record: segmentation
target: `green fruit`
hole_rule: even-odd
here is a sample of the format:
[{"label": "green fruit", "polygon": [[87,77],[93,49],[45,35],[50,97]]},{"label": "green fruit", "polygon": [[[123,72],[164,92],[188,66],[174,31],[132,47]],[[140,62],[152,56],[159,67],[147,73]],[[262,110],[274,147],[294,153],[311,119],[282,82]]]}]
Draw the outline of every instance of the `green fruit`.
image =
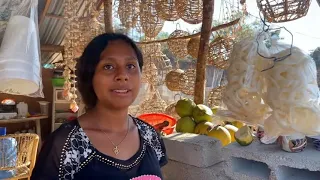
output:
[{"label": "green fruit", "polygon": [[207,135],[212,128],[214,127],[214,124],[210,122],[202,122],[198,124],[197,124],[195,128],[194,133],[202,135]]},{"label": "green fruit", "polygon": [[192,115],[193,110],[196,105],[195,104],[191,99],[184,98],[182,99],[181,99],[176,103],[175,110],[177,114],[181,117],[193,116]]},{"label": "green fruit", "polygon": [[199,122],[205,121],[209,122],[213,120],[212,119],[213,113],[211,109],[205,105],[201,104],[199,104],[194,108],[193,113],[193,117],[196,123],[201,123]]},{"label": "green fruit", "polygon": [[253,141],[253,136],[250,128],[248,127],[250,126],[245,125],[239,129],[235,134],[235,140],[242,146],[246,146],[250,145]]},{"label": "green fruit", "polygon": [[195,128],[196,124],[192,118],[190,117],[184,117],[180,119],[179,119],[176,125],[176,130],[177,132],[186,133],[194,133]]}]

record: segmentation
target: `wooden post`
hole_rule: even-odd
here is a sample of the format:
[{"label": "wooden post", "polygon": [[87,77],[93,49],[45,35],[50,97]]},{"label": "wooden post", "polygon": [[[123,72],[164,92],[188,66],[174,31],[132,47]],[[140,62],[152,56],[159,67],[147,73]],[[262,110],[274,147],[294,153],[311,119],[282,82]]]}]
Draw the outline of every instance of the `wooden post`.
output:
[{"label": "wooden post", "polygon": [[104,0],[104,16],[105,28],[105,32],[108,33],[115,32],[113,31],[113,27],[112,10],[112,0]]},{"label": "wooden post", "polygon": [[194,96],[194,102],[197,104],[204,104],[205,94],[206,72],[206,64],[209,48],[209,41],[211,32],[211,28],[213,16],[214,8],[214,0],[203,0],[203,20],[201,30],[200,42],[198,54],[198,57],[196,65],[196,78]]}]

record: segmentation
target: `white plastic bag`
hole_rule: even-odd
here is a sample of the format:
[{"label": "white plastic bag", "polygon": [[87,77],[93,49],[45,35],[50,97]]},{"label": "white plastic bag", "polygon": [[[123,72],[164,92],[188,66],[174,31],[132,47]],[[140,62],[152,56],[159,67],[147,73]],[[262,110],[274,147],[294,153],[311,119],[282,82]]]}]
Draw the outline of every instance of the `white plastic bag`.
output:
[{"label": "white plastic bag", "polygon": [[283,44],[274,41],[270,50],[271,57],[283,57],[289,54],[291,48],[291,55],[283,60],[275,63],[274,67],[264,72],[267,84],[267,90],[264,97],[265,102],[273,109],[272,116],[265,121],[264,127],[265,133],[270,137],[301,135],[313,136],[320,134],[320,113],[319,94],[320,94],[317,82],[317,73],[315,64],[311,57],[305,53],[300,49],[296,47],[292,47],[287,44]]},{"label": "white plastic bag", "polygon": [[0,88],[0,92],[3,93],[28,96],[33,97],[44,97],[41,71],[40,46],[38,22],[38,0],[1,0],[0,7],[5,10],[0,13],[0,21],[8,21],[5,26],[1,26],[0,31],[0,40],[1,44],[0,49],[0,78],[1,82]]},{"label": "white plastic bag", "polygon": [[263,125],[263,123],[270,110],[267,104],[263,102],[262,95],[266,88],[265,83],[264,77],[262,75],[261,70],[269,66],[271,61],[265,59],[256,52],[258,52],[264,56],[269,56],[267,48],[263,45],[264,35],[258,37],[258,43],[256,40],[257,37],[251,38],[247,38],[235,44],[229,60],[230,62],[230,66],[227,70],[227,77],[228,83],[224,97],[223,101],[230,111],[234,114],[235,118],[244,121],[249,124],[258,124]]}]

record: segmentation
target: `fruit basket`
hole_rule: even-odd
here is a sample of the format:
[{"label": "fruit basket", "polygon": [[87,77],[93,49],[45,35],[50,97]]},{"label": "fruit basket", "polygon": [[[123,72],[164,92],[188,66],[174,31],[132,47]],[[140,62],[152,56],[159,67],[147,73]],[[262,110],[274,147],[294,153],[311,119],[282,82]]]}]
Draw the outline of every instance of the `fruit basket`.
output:
[{"label": "fruit basket", "polygon": [[138,118],[154,127],[156,125],[165,122],[163,121],[168,121],[169,123],[169,125],[161,130],[167,135],[172,134],[175,126],[176,124],[176,119],[168,115],[160,113],[146,113],[148,114],[143,114],[139,116],[138,117]]}]

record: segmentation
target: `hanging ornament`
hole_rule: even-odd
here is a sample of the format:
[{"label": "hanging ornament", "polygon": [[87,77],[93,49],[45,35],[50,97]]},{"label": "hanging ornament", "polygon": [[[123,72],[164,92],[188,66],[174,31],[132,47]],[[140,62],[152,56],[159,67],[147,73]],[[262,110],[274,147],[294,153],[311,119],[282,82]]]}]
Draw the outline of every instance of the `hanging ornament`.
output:
[{"label": "hanging ornament", "polygon": [[153,38],[157,36],[162,29],[162,28],[164,24],[164,20],[163,20],[159,17],[155,8],[155,1],[157,0],[141,0],[140,5],[140,24],[143,31],[146,37]]},{"label": "hanging ornament", "polygon": [[73,110],[71,111],[75,113],[76,112],[79,110],[79,106],[77,104],[75,100],[73,100],[70,105],[70,109]]},{"label": "hanging ornament", "polygon": [[182,19],[186,22],[190,24],[198,24],[202,22],[203,6],[203,0],[183,0],[178,2],[177,4],[177,8],[179,16]]},{"label": "hanging ornament", "polygon": [[176,69],[171,71],[166,75],[165,82],[166,86],[169,90],[174,91],[180,91],[180,86],[179,86],[181,78],[182,74],[183,76],[184,71],[180,69]]},{"label": "hanging ornament", "polygon": [[[176,40],[171,40],[167,41],[168,47],[171,52],[175,55],[176,58],[181,59],[185,58],[187,55],[188,54],[187,45],[189,41],[189,39],[180,39]],[[178,30],[178,23],[177,25],[177,29],[169,35],[169,39],[171,38],[187,36],[190,34],[187,32],[182,30]]]},{"label": "hanging ornament", "polygon": [[196,59],[198,58],[198,55],[200,43],[200,36],[196,36],[196,37],[191,38],[188,43],[187,47],[188,53],[189,55]]},{"label": "hanging ornament", "polygon": [[187,95],[194,95],[195,82],[196,76],[196,70],[194,69],[189,69],[185,71],[181,77],[180,84],[180,86],[181,92]]},{"label": "hanging ornament", "polygon": [[213,89],[209,92],[208,101],[208,106],[211,108],[219,106],[221,106],[222,102],[223,93],[224,93],[226,87],[224,86],[220,86],[218,87]]},{"label": "hanging ornament", "polygon": [[157,11],[159,17],[164,20],[169,21],[175,21],[179,19],[178,12],[176,8],[177,5],[175,4],[179,3],[179,0],[169,0],[171,1],[165,0],[156,0],[156,5],[155,7]]}]

